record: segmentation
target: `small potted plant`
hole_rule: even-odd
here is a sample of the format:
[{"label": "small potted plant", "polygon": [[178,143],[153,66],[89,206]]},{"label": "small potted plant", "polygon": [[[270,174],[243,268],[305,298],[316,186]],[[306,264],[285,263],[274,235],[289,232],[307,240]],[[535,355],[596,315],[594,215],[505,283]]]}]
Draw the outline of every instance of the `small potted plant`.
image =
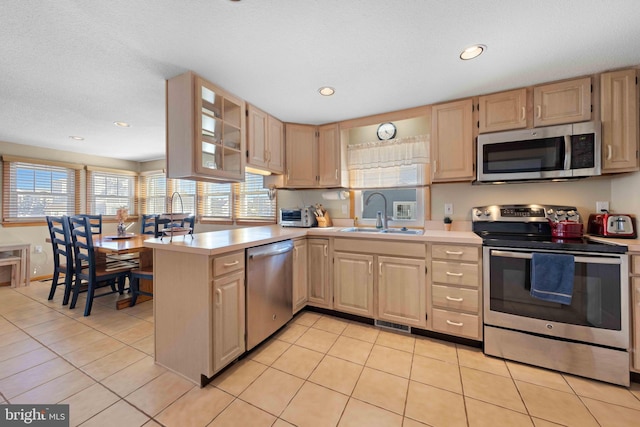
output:
[{"label": "small potted plant", "polygon": [[444,218],[444,227],[445,231],[450,231],[452,223],[452,219],[450,217],[446,216]]}]

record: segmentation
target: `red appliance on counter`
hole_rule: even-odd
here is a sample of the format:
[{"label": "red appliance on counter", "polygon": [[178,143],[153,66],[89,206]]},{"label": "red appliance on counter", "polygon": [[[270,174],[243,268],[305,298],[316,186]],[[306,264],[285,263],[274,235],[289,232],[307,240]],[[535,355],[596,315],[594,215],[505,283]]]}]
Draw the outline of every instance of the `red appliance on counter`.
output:
[{"label": "red appliance on counter", "polygon": [[636,238],[637,234],[636,229],[635,218],[633,215],[623,214],[614,214],[607,212],[603,212],[601,213],[591,214],[589,217],[587,231],[590,234],[603,237],[624,238]]},{"label": "red appliance on counter", "polygon": [[567,220],[555,221],[549,220],[550,225],[551,227],[552,237],[556,238],[573,239],[578,239],[582,238],[583,234],[583,224],[577,221],[573,220]]}]

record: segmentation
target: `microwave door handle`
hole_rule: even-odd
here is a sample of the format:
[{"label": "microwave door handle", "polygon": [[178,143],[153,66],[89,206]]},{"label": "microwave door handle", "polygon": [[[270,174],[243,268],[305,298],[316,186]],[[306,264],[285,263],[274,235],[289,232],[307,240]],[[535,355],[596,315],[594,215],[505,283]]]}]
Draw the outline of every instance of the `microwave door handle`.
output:
[{"label": "microwave door handle", "polygon": [[[587,257],[575,256],[573,260],[577,263],[604,264],[612,265],[617,264],[623,263],[619,257],[604,258],[596,257]],[[532,253],[514,252],[498,250],[493,250],[490,252],[490,256],[495,256],[511,258],[528,259],[532,259]]]},{"label": "microwave door handle", "polygon": [[565,170],[570,170],[571,168],[571,137],[570,135],[566,135],[564,136],[565,148],[564,169]]}]

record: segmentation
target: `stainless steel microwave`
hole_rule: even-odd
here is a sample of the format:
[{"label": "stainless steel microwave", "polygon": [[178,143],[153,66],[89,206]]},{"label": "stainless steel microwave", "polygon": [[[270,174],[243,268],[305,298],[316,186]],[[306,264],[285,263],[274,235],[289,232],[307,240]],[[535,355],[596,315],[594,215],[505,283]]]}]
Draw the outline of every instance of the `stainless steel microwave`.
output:
[{"label": "stainless steel microwave", "polygon": [[522,181],[544,179],[558,179],[601,175],[601,122],[584,122],[579,123],[479,135],[477,141],[477,182]]},{"label": "stainless steel microwave", "polygon": [[280,208],[280,225],[284,227],[313,227],[317,226],[317,221],[314,212],[316,210],[312,207],[306,207],[302,208]]}]

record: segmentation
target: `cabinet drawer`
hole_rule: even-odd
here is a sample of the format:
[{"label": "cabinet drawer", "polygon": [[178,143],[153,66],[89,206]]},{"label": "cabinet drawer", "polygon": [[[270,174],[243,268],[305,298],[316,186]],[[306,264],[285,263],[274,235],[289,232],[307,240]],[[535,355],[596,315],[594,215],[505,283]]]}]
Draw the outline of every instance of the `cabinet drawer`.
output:
[{"label": "cabinet drawer", "polygon": [[640,275],[640,255],[635,255],[631,256],[631,273],[635,275]]},{"label": "cabinet drawer", "polygon": [[433,284],[432,287],[432,299],[433,305],[443,308],[466,311],[476,313],[478,312],[478,291],[473,289],[469,289],[446,286],[438,285]]},{"label": "cabinet drawer", "polygon": [[215,277],[239,270],[244,269],[245,257],[244,251],[240,251],[225,255],[214,258],[213,263],[213,273],[214,277]]},{"label": "cabinet drawer", "polygon": [[433,329],[436,331],[478,339],[479,337],[479,318],[477,315],[473,315],[437,309],[433,309]]},{"label": "cabinet drawer", "polygon": [[478,264],[474,263],[465,263],[455,262],[437,261],[433,260],[432,263],[432,282],[478,287],[479,277],[478,268]]},{"label": "cabinet drawer", "polygon": [[448,245],[432,244],[432,258],[437,259],[464,261],[479,261],[479,247],[471,246],[462,246]]}]

